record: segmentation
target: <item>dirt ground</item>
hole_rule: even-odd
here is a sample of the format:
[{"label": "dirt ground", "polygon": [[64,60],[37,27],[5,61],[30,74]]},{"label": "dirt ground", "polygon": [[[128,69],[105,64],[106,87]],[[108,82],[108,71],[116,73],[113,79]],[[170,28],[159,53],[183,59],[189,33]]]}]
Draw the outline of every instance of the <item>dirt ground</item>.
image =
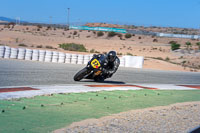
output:
[{"label": "dirt ground", "polygon": [[116,114],[110,116],[106,116],[99,119],[89,119],[78,122],[75,122],[68,126],[68,127],[60,129],[54,131],[54,133],[74,133],[81,132],[79,133],[92,132],[106,132],[104,133],[114,132],[116,133],[125,132],[129,133],[134,132],[138,133],[141,132],[151,132],[158,133],[162,132],[163,133],[176,132],[183,133],[191,131],[195,128],[199,126],[200,116],[200,102],[188,102],[184,103],[178,103],[167,106],[161,106],[142,109],[133,110]]},{"label": "dirt ground", "polygon": [[[134,35],[130,38],[125,38],[125,34],[121,34],[121,38],[117,35],[113,37],[108,37],[106,32],[104,32],[104,35],[100,37],[97,36],[97,31],[68,30],[56,28],[52,28],[36,26],[24,26],[20,25],[10,26],[0,25],[0,45],[7,45],[13,47],[22,47],[19,45],[23,45],[23,47],[34,49],[46,49],[56,51],[61,51],[71,53],[79,53],[81,52],[65,51],[60,48],[58,44],[67,43],[71,43],[82,44],[86,47],[87,51],[93,50],[97,53],[103,53],[113,50],[117,51],[119,56],[126,55],[145,56],[144,68],[151,69],[168,70],[183,71],[200,72],[200,53],[196,44],[198,40],[183,39],[173,38],[163,38],[151,36],[138,35]],[[171,51],[170,41],[175,41],[181,44],[182,52],[181,50],[176,52]],[[193,44],[190,51],[186,51],[185,42],[189,41]],[[84,54],[89,54],[87,53],[81,53]]]}]

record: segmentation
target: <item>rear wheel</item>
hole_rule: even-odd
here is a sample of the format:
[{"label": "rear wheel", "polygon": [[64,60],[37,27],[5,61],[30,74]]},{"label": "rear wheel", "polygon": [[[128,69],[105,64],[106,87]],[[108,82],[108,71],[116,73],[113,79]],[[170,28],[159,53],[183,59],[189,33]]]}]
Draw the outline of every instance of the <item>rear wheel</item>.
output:
[{"label": "rear wheel", "polygon": [[84,68],[78,72],[74,77],[75,82],[76,81],[79,81],[83,79],[87,74],[89,74],[90,71],[86,68]]}]

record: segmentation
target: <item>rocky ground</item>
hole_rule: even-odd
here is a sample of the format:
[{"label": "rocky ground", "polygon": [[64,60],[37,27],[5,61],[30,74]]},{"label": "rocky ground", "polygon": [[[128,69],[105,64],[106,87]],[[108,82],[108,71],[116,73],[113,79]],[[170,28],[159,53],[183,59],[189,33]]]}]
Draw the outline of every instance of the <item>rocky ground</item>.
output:
[{"label": "rocky ground", "polygon": [[190,103],[181,103],[175,104],[168,106],[153,107],[151,108],[134,110],[117,114],[110,116],[103,117],[99,119],[91,119],[73,123],[70,126],[54,131],[54,133],[97,133],[95,132],[102,133],[124,133],[122,132],[130,133],[135,132],[135,133],[139,132],[158,133],[185,133],[190,131],[196,127],[200,126],[200,102],[192,102]]}]

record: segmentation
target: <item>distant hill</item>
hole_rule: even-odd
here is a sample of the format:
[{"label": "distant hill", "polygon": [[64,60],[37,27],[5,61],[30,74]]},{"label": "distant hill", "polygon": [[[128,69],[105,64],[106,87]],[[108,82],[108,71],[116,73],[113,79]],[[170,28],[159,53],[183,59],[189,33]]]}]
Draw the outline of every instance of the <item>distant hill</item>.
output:
[{"label": "distant hill", "polygon": [[[0,21],[11,22],[16,22],[16,19],[9,18],[0,16]],[[25,21],[19,21],[22,23],[28,23]]]},{"label": "distant hill", "polygon": [[1,17],[0,15],[0,21],[13,22],[17,21],[14,19],[9,18],[5,17]]}]

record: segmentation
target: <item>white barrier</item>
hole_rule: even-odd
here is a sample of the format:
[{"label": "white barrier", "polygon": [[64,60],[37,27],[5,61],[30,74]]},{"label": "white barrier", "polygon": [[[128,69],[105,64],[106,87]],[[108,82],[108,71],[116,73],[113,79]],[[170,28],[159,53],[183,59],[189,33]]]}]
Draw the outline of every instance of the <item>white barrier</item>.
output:
[{"label": "white barrier", "polygon": [[52,61],[53,63],[57,63],[58,61],[58,52],[57,51],[53,51]]},{"label": "white barrier", "polygon": [[45,57],[45,55],[46,51],[44,50],[39,50],[39,61],[42,62],[44,61]]},{"label": "white barrier", "polygon": [[7,46],[5,46],[5,49],[4,58],[10,58],[11,50],[11,48]]},{"label": "white barrier", "polygon": [[62,52],[59,52],[58,63],[64,63],[65,61],[66,54]]},{"label": "white barrier", "polygon": [[45,57],[44,61],[47,62],[51,62],[52,60],[52,51],[46,51]]},{"label": "white barrier", "polygon": [[3,58],[4,57],[5,47],[4,46],[0,46],[0,58]]},{"label": "white barrier", "polygon": [[32,59],[32,55],[33,51],[32,49],[26,49],[25,58],[25,60],[31,60]]},{"label": "white barrier", "polygon": [[71,59],[71,64],[77,64],[77,58],[78,60],[77,55],[78,54],[72,54]]},{"label": "white barrier", "polygon": [[33,50],[32,59],[34,61],[38,61],[39,59],[39,50]]},{"label": "white barrier", "polygon": [[16,48],[11,48],[11,51],[10,58],[15,59],[17,59],[18,51],[18,49]]},{"label": "white barrier", "polygon": [[[37,61],[40,61],[60,63],[64,63],[79,64],[86,64],[91,60],[93,56],[92,54],[90,55],[72,54],[54,51],[37,50],[18,48],[11,48],[7,46],[0,46],[0,58],[4,58],[21,59]],[[129,55],[125,56],[119,57],[120,61],[120,67],[126,67],[141,68],[143,67],[144,59],[144,57],[140,56],[127,56]]]},{"label": "white barrier", "polygon": [[125,59],[125,67],[131,67],[138,68],[142,68],[143,66],[144,61],[144,57],[142,56],[123,56]]},{"label": "white barrier", "polygon": [[90,55],[84,55],[84,59],[83,63],[86,64],[90,61]]},{"label": "white barrier", "polygon": [[80,54],[78,55],[77,64],[83,64],[84,57],[85,56]]},{"label": "white barrier", "polygon": [[19,59],[23,60],[25,57],[25,49],[21,48],[18,49],[18,54],[17,59]]},{"label": "white barrier", "polygon": [[125,58],[123,57],[119,57],[120,61],[120,67],[125,67]]},{"label": "white barrier", "polygon": [[71,54],[67,53],[66,54],[65,58],[66,56],[65,60],[65,63],[71,63]]},{"label": "white barrier", "polygon": [[90,56],[90,61],[93,57],[93,54],[88,55]]}]

